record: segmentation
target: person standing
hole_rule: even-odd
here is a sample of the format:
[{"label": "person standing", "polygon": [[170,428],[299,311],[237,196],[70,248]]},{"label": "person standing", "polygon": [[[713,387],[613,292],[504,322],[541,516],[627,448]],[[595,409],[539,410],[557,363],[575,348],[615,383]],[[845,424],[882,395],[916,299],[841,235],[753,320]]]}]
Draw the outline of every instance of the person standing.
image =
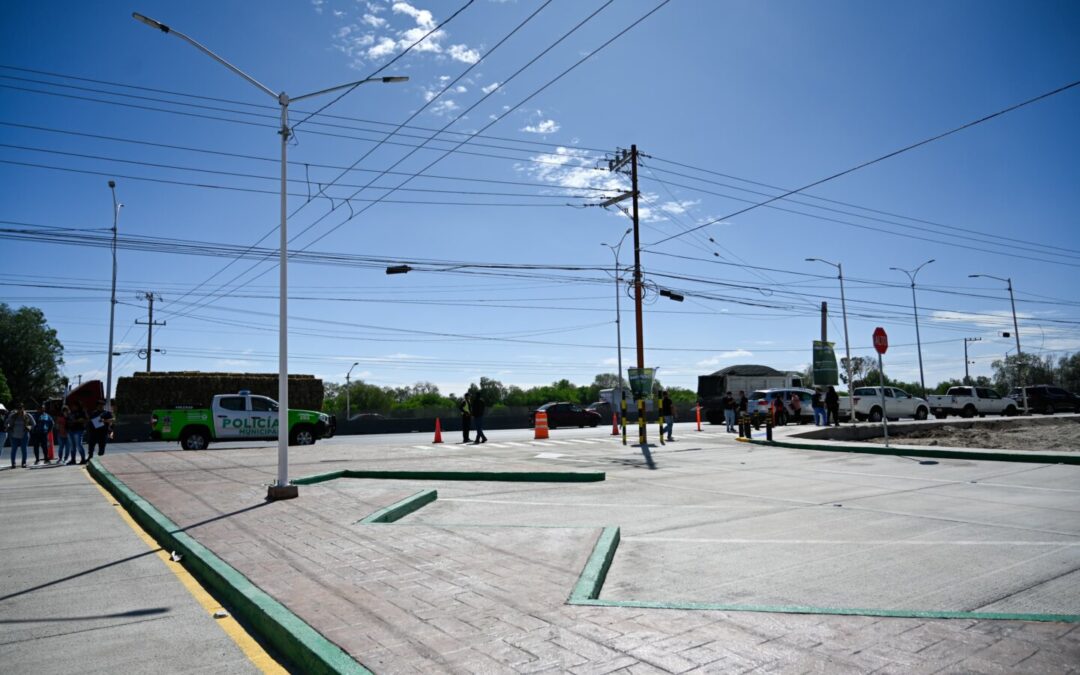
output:
[{"label": "person standing", "polygon": [[827,419],[821,389],[816,387],[811,398],[811,402],[813,413],[815,426],[823,426],[827,425]]},{"label": "person standing", "polygon": [[69,437],[67,429],[67,424],[70,414],[70,410],[68,406],[64,405],[61,410],[60,414],[55,417],[55,430],[57,454],[57,463],[62,464],[66,463],[69,457]]},{"label": "person standing", "polygon": [[470,405],[470,394],[466,392],[458,405],[461,414],[461,418],[463,437],[462,443],[470,443],[470,435],[472,411]]},{"label": "person standing", "polygon": [[673,441],[674,408],[668,391],[662,391],[661,414],[664,418],[665,426],[661,433],[666,433],[667,441]]},{"label": "person standing", "polygon": [[791,414],[794,419],[796,424],[802,424],[802,403],[799,392],[792,392],[790,399],[790,404]]},{"label": "person standing", "polygon": [[76,451],[81,458],[81,463],[85,464],[87,460],[85,448],[83,444],[83,438],[87,423],[88,422],[86,413],[78,402],[74,402],[67,425],[69,440],[69,456],[68,465],[76,464]]},{"label": "person standing", "polygon": [[8,417],[5,423],[5,429],[8,433],[11,449],[11,465],[14,469],[17,449],[21,448],[22,454],[22,467],[26,468],[28,444],[30,434],[35,424],[35,420],[25,409],[21,401],[12,406],[16,409]]},{"label": "person standing", "polygon": [[30,435],[30,443],[32,444],[35,457],[35,465],[43,461],[47,464],[50,464],[48,436],[54,426],[53,419],[46,411],[44,404],[40,404],[38,407],[36,420],[32,428]]},{"label": "person standing", "polygon": [[786,424],[786,412],[783,393],[779,392],[773,396],[771,410],[772,410],[773,424],[774,427],[783,426]]},{"label": "person standing", "polygon": [[727,391],[723,399],[723,406],[726,428],[726,432],[732,433],[735,432],[735,423],[738,404],[730,391]]},{"label": "person standing", "polygon": [[471,398],[471,409],[475,430],[475,439],[473,444],[478,444],[486,442],[487,438],[483,430],[483,417],[486,410],[486,405],[482,395],[478,394]]},{"label": "person standing", "polygon": [[98,456],[103,455],[111,433],[114,418],[111,412],[104,408],[105,401],[101,400],[89,416],[88,436],[89,440],[89,455],[93,457],[95,445],[98,449]]},{"label": "person standing", "polygon": [[834,387],[830,385],[825,396],[825,402],[827,411],[826,426],[829,426],[831,422],[836,426],[840,426],[839,419],[839,397]]}]

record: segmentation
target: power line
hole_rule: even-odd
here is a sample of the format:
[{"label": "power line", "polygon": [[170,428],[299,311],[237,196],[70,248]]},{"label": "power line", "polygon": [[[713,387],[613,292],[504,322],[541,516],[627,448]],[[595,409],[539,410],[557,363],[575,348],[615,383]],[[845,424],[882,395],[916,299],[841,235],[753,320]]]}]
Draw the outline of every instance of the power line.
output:
[{"label": "power line", "polygon": [[[818,180],[742,209],[717,219],[699,225],[693,230],[740,215],[757,208],[817,186],[920,147],[977,125],[1080,85],[1080,79],[1055,89],[993,113],[950,130],[912,144]],[[648,245],[655,246],[677,237],[683,236],[684,231]]]}]

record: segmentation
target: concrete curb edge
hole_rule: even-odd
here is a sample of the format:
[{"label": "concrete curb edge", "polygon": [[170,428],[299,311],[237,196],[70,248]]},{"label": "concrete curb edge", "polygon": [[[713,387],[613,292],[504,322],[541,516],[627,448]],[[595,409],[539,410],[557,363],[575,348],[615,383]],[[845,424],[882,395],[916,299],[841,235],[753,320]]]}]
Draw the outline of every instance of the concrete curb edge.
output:
[{"label": "concrete curb edge", "polygon": [[599,597],[609,569],[620,541],[621,535],[619,527],[604,527],[595,544],[592,552],[568,600],[569,604],[584,604]]},{"label": "concrete curb edge", "polygon": [[370,671],[317,631],[188,534],[101,465],[97,458],[88,463],[90,475],[101,484],[163,548],[182,553],[184,566],[201,582],[220,594],[248,624],[252,626],[272,646],[303,672],[318,673],[346,673],[360,675],[372,675]]},{"label": "concrete curb edge", "polygon": [[1062,454],[1048,455],[1035,455],[1023,453],[995,453],[975,451],[938,450],[911,448],[847,446],[826,445],[747,439],[741,441],[757,445],[829,452],[921,457],[940,459],[960,459],[1045,464],[1057,464],[1080,465],[1080,452],[1075,455]]},{"label": "concrete curb edge", "polygon": [[375,479],[421,480],[464,481],[520,482],[596,482],[606,480],[606,472],[496,472],[474,471],[419,471],[397,470],[345,470],[297,478],[292,480],[292,484],[307,485],[342,478]]},{"label": "concrete curb edge", "polygon": [[431,489],[422,491],[375,512],[357,522],[363,524],[382,523],[392,523],[432,502],[437,500],[437,490]]}]

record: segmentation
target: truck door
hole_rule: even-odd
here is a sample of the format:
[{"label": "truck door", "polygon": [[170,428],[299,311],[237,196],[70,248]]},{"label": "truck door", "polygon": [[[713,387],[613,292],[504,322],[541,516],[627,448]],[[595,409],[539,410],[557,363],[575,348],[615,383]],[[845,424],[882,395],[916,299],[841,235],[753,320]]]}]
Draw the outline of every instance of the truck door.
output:
[{"label": "truck door", "polygon": [[267,438],[277,438],[278,412],[279,408],[277,402],[262,396],[250,396],[250,421],[254,435]]},{"label": "truck door", "polygon": [[213,409],[215,437],[219,439],[240,438],[246,436],[245,431],[248,427],[249,422],[246,401],[246,397],[241,395],[234,396],[220,396]]}]

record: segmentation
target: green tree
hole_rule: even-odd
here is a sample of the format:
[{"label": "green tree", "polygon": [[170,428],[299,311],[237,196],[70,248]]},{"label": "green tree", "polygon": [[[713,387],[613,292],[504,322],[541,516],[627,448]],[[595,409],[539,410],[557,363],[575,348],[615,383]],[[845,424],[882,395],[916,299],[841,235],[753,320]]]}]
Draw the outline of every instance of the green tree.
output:
[{"label": "green tree", "polygon": [[1073,392],[1080,392],[1080,352],[1069,355],[1062,356],[1059,360],[1058,365],[1058,377],[1056,381],[1061,387]]},{"label": "green tree", "polygon": [[875,361],[868,357],[853,357],[851,360],[851,373],[854,383],[848,383],[847,374],[847,366],[848,360],[845,356],[840,358],[840,381],[853,387],[866,385],[865,379],[871,370],[875,369],[873,362]]},{"label": "green tree", "polygon": [[63,363],[63,347],[57,336],[56,331],[48,326],[43,312],[39,308],[25,307],[13,311],[7,304],[0,303],[0,357],[0,371],[5,375],[11,399],[20,400],[29,405],[46,399],[60,392],[60,367]]},{"label": "green tree", "polygon": [[8,402],[12,400],[11,396],[11,392],[6,379],[2,371],[0,371],[0,402]]},{"label": "green tree", "polygon": [[[992,362],[994,388],[1001,394],[1007,393],[1012,387],[1019,386],[1020,378],[1027,385],[1054,383],[1054,366],[1052,357],[1048,356],[1044,357],[1029,353],[1024,353],[1021,358],[1014,354],[1006,356],[1004,360],[996,360]],[[1019,367],[1019,378],[1017,377]]]}]

